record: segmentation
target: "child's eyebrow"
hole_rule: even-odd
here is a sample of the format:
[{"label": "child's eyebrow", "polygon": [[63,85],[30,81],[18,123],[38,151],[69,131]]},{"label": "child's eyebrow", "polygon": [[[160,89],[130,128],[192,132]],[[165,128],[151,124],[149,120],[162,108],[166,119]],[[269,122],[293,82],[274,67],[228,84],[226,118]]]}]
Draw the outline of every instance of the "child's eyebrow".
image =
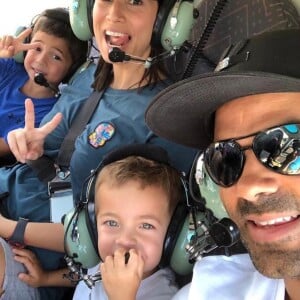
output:
[{"label": "child's eyebrow", "polygon": [[99,213],[98,211],[97,215],[103,217],[113,217],[117,218],[118,216],[118,215],[112,212]]},{"label": "child's eyebrow", "polygon": [[65,52],[58,48],[55,47],[51,48],[57,51],[63,56],[66,54]]},{"label": "child's eyebrow", "polygon": [[146,215],[142,215],[141,214],[140,219],[153,220],[160,224],[162,223],[160,219],[160,218],[157,217],[151,214],[144,214]]},{"label": "child's eyebrow", "polygon": [[[53,47],[51,48],[59,52],[63,55],[65,55],[65,54],[61,49],[56,47]],[[45,44],[45,42],[41,40],[33,40],[33,42],[38,42],[42,44]]]}]

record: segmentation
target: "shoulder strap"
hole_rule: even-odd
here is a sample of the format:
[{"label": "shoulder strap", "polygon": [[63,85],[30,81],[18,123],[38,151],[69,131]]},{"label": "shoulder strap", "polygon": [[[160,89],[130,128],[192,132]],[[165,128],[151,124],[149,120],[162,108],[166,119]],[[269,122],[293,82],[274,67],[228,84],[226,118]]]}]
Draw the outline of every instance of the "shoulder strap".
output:
[{"label": "shoulder strap", "polygon": [[[94,91],[84,103],[72,123],[70,128],[61,145],[56,163],[59,166],[63,168],[68,168],[69,166],[70,160],[74,150],[74,146],[76,137],[82,132],[88,121],[89,121],[99,102],[102,97],[104,90],[100,92]],[[54,161],[50,158],[44,155],[36,160],[27,160],[26,162],[35,172],[39,180],[47,184],[50,181],[55,177],[56,173],[56,169],[54,165]]]},{"label": "shoulder strap", "polygon": [[75,146],[75,140],[77,137],[83,130],[87,123],[90,119],[97,106],[99,102],[102,97],[104,90],[100,91],[102,92],[94,91],[86,101],[76,117],[73,121],[70,128],[61,145],[57,160],[58,165],[63,168],[68,168],[70,163],[71,157],[73,153]]}]

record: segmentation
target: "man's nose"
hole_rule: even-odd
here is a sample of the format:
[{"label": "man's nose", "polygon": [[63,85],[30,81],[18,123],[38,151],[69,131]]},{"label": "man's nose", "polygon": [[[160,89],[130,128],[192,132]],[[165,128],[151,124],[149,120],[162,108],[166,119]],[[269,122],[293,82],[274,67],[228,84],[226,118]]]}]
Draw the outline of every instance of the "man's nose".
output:
[{"label": "man's nose", "polygon": [[264,166],[258,160],[252,150],[248,149],[245,153],[246,158],[244,168],[241,176],[236,184],[237,193],[237,197],[241,197],[250,201],[256,201],[257,197],[263,195],[267,195],[275,193],[279,190],[280,186],[280,175]]}]

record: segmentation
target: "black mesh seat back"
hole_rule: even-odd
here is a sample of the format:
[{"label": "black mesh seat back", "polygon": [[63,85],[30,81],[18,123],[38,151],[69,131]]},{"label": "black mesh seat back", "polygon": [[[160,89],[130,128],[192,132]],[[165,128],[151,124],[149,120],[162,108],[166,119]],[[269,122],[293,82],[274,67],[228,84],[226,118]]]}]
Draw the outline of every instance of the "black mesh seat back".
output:
[{"label": "black mesh seat back", "polygon": [[[206,46],[204,49],[204,55],[214,62],[217,62],[225,48],[237,42],[242,39],[268,31],[278,30],[290,28],[300,28],[300,18],[296,8],[290,0],[229,0],[220,16],[212,33],[209,38]],[[207,21],[211,12],[217,1],[218,0],[205,0],[200,7],[199,24],[203,24],[199,28],[203,28]]]},{"label": "black mesh seat back", "polygon": [[[225,5],[206,40],[205,45],[202,50],[202,55],[194,62],[193,71],[189,76],[212,71],[225,49],[229,46],[236,43],[241,40],[268,31],[292,28],[300,28],[300,17],[295,6],[291,0],[227,0]],[[205,26],[208,22],[215,7],[221,0],[202,0],[198,6],[199,14],[191,35],[190,41],[194,46],[203,34]],[[182,54],[180,58],[180,70],[176,72],[177,79],[181,79],[193,55],[193,47],[187,52]]]}]

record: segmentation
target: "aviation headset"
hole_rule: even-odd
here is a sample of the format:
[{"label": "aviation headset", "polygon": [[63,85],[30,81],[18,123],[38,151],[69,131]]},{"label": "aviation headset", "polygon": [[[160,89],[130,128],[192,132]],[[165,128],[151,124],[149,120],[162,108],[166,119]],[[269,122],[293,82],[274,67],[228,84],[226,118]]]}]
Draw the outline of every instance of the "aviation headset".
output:
[{"label": "aviation headset", "polygon": [[[71,30],[73,28],[70,24],[70,19],[69,10],[62,8],[55,8],[53,9],[47,9],[33,18],[31,22],[30,27],[33,31],[37,23],[41,17],[45,17],[53,20],[68,25],[65,27],[70,27]],[[61,81],[64,83],[68,82],[68,81],[81,65],[86,61],[89,54],[89,44],[90,43],[86,42],[86,51],[85,55],[81,55],[71,66],[69,71],[65,78]],[[18,63],[23,63],[25,58],[26,52],[19,52],[14,58]],[[16,36],[29,27],[20,26],[17,30],[15,34]],[[30,43],[31,39],[31,35],[25,38],[24,43]],[[82,41],[81,39],[81,43],[85,43]]]},{"label": "aviation headset", "polygon": [[[195,16],[194,11],[194,5],[192,1],[174,0],[159,0],[160,4],[159,9],[154,26],[151,44],[155,47],[163,46],[167,50],[178,48],[188,39],[193,25]],[[70,17],[71,25],[75,34],[79,39],[86,40],[90,39],[93,35],[93,28],[92,11],[95,0],[72,0],[70,6]]]},{"label": "aviation headset", "polygon": [[[81,200],[74,210],[70,211],[64,218],[63,222],[65,231],[64,244],[66,254],[70,258],[83,269],[89,268],[99,263],[101,259],[98,253],[97,234],[94,206],[94,188],[97,175],[104,167],[114,162],[125,158],[129,156],[139,156],[169,165],[168,156],[166,151],[158,146],[147,144],[132,144],[120,148],[112,152],[105,156],[100,164],[87,179],[82,193]],[[189,257],[185,249],[191,237],[190,228],[191,219],[189,215],[187,186],[183,177],[181,179],[183,192],[182,199],[177,205],[173,214],[165,237],[162,257],[160,263],[160,267],[170,265],[176,273],[183,275],[189,274],[192,270],[193,264],[189,261]],[[197,218],[204,222],[205,217],[204,213],[198,213]]]},{"label": "aviation headset", "polygon": [[[198,203],[202,210],[206,210],[207,214],[205,218],[205,227],[208,223],[208,231],[211,237],[217,246],[218,247],[214,247],[214,243],[211,243],[212,239],[208,238],[207,243],[203,240],[201,235],[202,233],[200,229],[197,243],[197,239],[191,239],[191,243],[188,245],[190,249],[188,250],[191,255],[191,259],[198,255],[197,249],[205,249],[205,254],[215,250],[214,255],[218,255],[219,254],[229,256],[235,254],[247,253],[247,251],[241,241],[238,227],[229,217],[224,207],[219,194],[219,188],[209,176],[205,168],[203,151],[199,151],[195,157],[193,164],[190,171],[189,180],[189,190],[192,201]],[[212,218],[212,220],[208,220],[208,218]]]},{"label": "aviation headset", "polygon": [[199,151],[194,160],[190,173],[189,184],[191,197],[197,202],[209,209],[210,209],[214,216],[218,219],[227,218],[228,215],[223,205],[219,195],[219,188],[212,180],[207,173],[204,164],[204,160],[203,151]]}]

